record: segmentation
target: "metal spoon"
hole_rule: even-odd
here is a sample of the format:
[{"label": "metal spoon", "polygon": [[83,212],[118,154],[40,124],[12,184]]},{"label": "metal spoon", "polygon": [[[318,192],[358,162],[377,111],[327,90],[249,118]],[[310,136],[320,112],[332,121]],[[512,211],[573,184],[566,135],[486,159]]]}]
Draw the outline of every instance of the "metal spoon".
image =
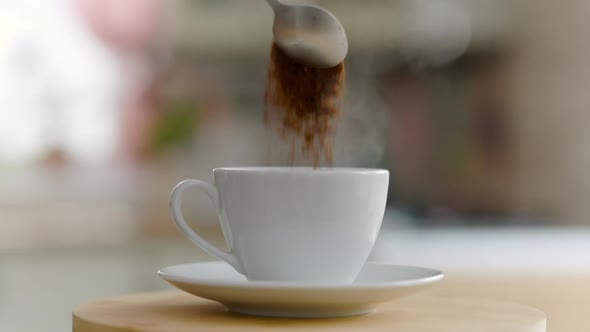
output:
[{"label": "metal spoon", "polygon": [[287,5],[275,0],[267,0],[275,15],[273,26],[274,41],[280,49],[293,59],[310,66],[318,68],[327,68],[335,66],[342,62],[347,54],[348,42],[343,26],[333,14],[320,7],[307,5]]}]

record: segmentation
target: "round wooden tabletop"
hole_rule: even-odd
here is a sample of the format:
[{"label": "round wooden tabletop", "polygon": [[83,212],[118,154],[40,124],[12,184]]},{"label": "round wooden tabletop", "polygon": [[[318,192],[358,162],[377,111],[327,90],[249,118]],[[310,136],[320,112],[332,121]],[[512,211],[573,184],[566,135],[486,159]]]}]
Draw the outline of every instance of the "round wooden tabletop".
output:
[{"label": "round wooden tabletop", "polygon": [[519,304],[476,298],[459,298],[418,295],[381,305],[374,314],[343,318],[306,319],[268,318],[239,315],[227,312],[222,305],[178,291],[138,294],[100,300],[82,305],[73,311],[73,332],[179,332],[212,331],[277,331],[281,330],[322,331],[351,331],[458,332],[476,331],[483,332],[546,332],[546,318],[544,313],[536,309]]}]

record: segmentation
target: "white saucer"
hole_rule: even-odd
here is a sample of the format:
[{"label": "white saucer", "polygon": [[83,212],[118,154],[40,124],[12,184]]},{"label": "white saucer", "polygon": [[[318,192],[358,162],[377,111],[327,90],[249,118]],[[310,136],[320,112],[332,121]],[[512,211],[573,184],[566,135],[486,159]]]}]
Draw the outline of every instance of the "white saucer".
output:
[{"label": "white saucer", "polygon": [[321,284],[281,282],[249,281],[224,262],[205,262],[167,267],[158,271],[158,275],[174,286],[184,291],[197,296],[219,302],[227,307],[229,311],[250,315],[284,317],[336,317],[366,314],[374,311],[379,303],[395,300],[413,293],[427,285],[443,279],[443,272],[427,268],[374,263],[367,263],[353,284]]}]

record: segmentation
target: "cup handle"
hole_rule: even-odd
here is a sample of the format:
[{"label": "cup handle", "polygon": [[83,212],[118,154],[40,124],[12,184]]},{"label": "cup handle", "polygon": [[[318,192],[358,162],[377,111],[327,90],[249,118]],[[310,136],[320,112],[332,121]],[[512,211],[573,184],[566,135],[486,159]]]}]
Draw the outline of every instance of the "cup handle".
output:
[{"label": "cup handle", "polygon": [[221,208],[218,191],[215,186],[201,180],[189,179],[177,184],[172,191],[170,197],[170,208],[172,219],[183,233],[194,243],[208,253],[221,259],[228,263],[238,272],[243,274],[243,271],[235,255],[220,249],[213,245],[198,234],[188,225],[182,213],[181,207],[182,197],[185,190],[190,187],[195,187],[207,194],[212,201],[219,216],[221,219]]}]

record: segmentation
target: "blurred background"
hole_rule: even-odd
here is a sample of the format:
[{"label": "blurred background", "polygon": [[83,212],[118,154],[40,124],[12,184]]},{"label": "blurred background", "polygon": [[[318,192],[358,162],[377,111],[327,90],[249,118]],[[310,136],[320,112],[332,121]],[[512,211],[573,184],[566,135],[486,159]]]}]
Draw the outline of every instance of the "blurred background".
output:
[{"label": "blurred background", "polygon": [[[177,181],[190,177],[211,181],[211,169],[224,166],[281,165],[282,141],[272,140],[263,124],[263,97],[271,39],[272,12],[265,1],[213,0],[0,0],[0,331],[68,331],[72,307],[98,297],[167,288],[154,274],[158,267],[209,258],[180,235],[168,217],[168,194]],[[389,168],[391,175],[388,212],[372,259],[438,267],[450,273],[475,275],[488,273],[569,274],[590,271],[590,152],[588,148],[590,115],[590,49],[586,44],[588,24],[585,1],[434,0],[284,1],[317,4],[333,12],[342,21],[349,38],[345,100],[334,141],[334,166]],[[186,212],[195,227],[223,243],[215,216],[206,199],[195,194]],[[29,312],[36,312],[37,320],[26,319]]]}]

